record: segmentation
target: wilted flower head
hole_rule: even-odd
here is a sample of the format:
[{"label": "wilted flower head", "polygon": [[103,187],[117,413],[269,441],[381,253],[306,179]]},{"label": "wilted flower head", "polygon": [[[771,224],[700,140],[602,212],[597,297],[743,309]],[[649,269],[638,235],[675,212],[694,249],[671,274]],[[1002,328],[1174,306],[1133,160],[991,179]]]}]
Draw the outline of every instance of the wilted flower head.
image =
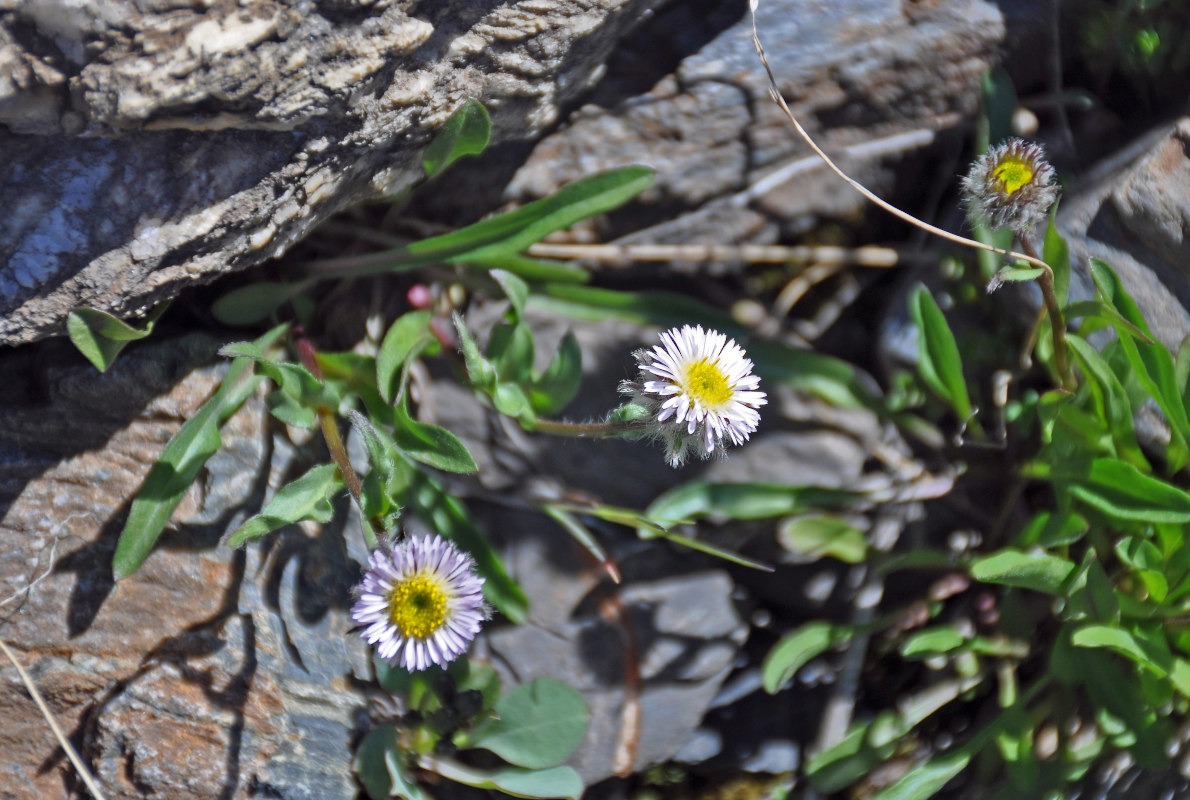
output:
[{"label": "wilted flower head", "polygon": [[433,664],[446,665],[465,652],[479,631],[486,614],[482,593],[483,579],[474,574],[474,560],[439,535],[422,538],[410,538],[394,546],[390,553],[380,549],[372,552],[368,569],[357,591],[358,598],[351,611],[354,622],[363,628],[361,635],[376,648],[379,656],[410,671],[424,670]]},{"label": "wilted flower head", "polygon": [[963,193],[969,215],[974,222],[981,222],[993,229],[1008,228],[1019,234],[1031,232],[1037,224],[1045,219],[1059,192],[1053,168],[1045,159],[1044,151],[1039,145],[1014,138],[992,148],[974,163],[962,182]]},{"label": "wilted flower head", "polygon": [[753,364],[738,345],[720,332],[688,325],[661,333],[661,344],[650,350],[640,350],[634,354],[640,368],[638,381],[625,381],[620,389],[649,410],[651,432],[666,443],[668,461],[673,467],[681,466],[690,450],[704,458],[721,451],[726,439],[736,445],[746,442],[759,423],[758,408],[767,403],[765,392],[758,391],[759,377],[752,375]]}]

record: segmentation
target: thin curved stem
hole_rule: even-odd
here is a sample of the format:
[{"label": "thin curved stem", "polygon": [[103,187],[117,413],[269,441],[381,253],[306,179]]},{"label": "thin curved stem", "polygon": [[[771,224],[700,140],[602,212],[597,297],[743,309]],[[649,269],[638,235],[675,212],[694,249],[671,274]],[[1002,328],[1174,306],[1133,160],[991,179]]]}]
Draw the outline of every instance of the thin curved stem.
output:
[{"label": "thin curved stem", "polygon": [[975,249],[983,250],[1026,262],[1040,268],[1049,269],[1048,265],[1039,258],[1027,254],[995,247],[947,231],[925,222],[887,202],[845,173],[816,143],[793,114],[779,90],[765,51],[759,39],[756,14],[760,0],[750,0],[753,42],[768,77],[771,96],[784,112],[801,138],[835,174],[871,202],[905,222],[950,242]]}]

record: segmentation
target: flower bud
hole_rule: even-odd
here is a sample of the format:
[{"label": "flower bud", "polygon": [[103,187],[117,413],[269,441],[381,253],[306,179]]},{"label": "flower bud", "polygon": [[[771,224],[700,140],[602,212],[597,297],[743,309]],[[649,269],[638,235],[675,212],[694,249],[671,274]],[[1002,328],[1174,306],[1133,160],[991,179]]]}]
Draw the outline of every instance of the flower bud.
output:
[{"label": "flower bud", "polygon": [[1036,225],[1045,219],[1059,192],[1053,167],[1045,160],[1044,152],[1040,145],[1013,138],[993,148],[974,163],[962,183],[965,204],[972,222],[984,224],[993,229],[1009,228],[1019,235],[1032,232]]}]

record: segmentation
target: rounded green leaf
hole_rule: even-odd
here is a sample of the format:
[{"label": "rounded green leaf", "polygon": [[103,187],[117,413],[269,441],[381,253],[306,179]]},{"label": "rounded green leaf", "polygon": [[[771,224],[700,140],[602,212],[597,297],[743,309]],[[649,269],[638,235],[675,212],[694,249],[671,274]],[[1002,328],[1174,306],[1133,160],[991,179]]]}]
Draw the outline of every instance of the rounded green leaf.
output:
[{"label": "rounded green leaf", "polygon": [[778,531],[778,540],[783,547],[793,553],[817,559],[826,556],[835,558],[846,563],[860,563],[865,559],[867,544],[864,534],[843,519],[827,516],[805,516],[792,518],[783,522]]},{"label": "rounded green leaf", "polygon": [[491,751],[512,764],[535,769],[557,765],[566,759],[582,740],[587,728],[589,713],[581,696],[575,690],[563,683],[548,679],[537,679],[504,695],[496,705],[496,717],[473,732],[469,745]]}]

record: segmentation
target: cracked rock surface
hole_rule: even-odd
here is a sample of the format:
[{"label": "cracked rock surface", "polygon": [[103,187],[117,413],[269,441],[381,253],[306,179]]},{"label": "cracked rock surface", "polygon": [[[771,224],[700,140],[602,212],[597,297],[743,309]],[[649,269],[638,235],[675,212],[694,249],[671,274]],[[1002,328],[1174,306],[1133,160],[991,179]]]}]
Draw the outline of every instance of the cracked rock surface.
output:
[{"label": "cracked rock surface", "polygon": [[283,251],[320,221],[350,202],[403,190],[421,177],[419,151],[463,100],[475,97],[492,112],[495,140],[536,137],[555,121],[562,106],[590,86],[614,44],[652,4],[647,0],[544,0],[427,3],[337,0],[226,0],[209,3],[101,0],[89,4],[53,1],[0,3],[0,151],[6,154],[0,169],[0,343],[17,344],[60,332],[68,310],[82,304],[126,316],[177,293],[184,286],[257,263]]}]

